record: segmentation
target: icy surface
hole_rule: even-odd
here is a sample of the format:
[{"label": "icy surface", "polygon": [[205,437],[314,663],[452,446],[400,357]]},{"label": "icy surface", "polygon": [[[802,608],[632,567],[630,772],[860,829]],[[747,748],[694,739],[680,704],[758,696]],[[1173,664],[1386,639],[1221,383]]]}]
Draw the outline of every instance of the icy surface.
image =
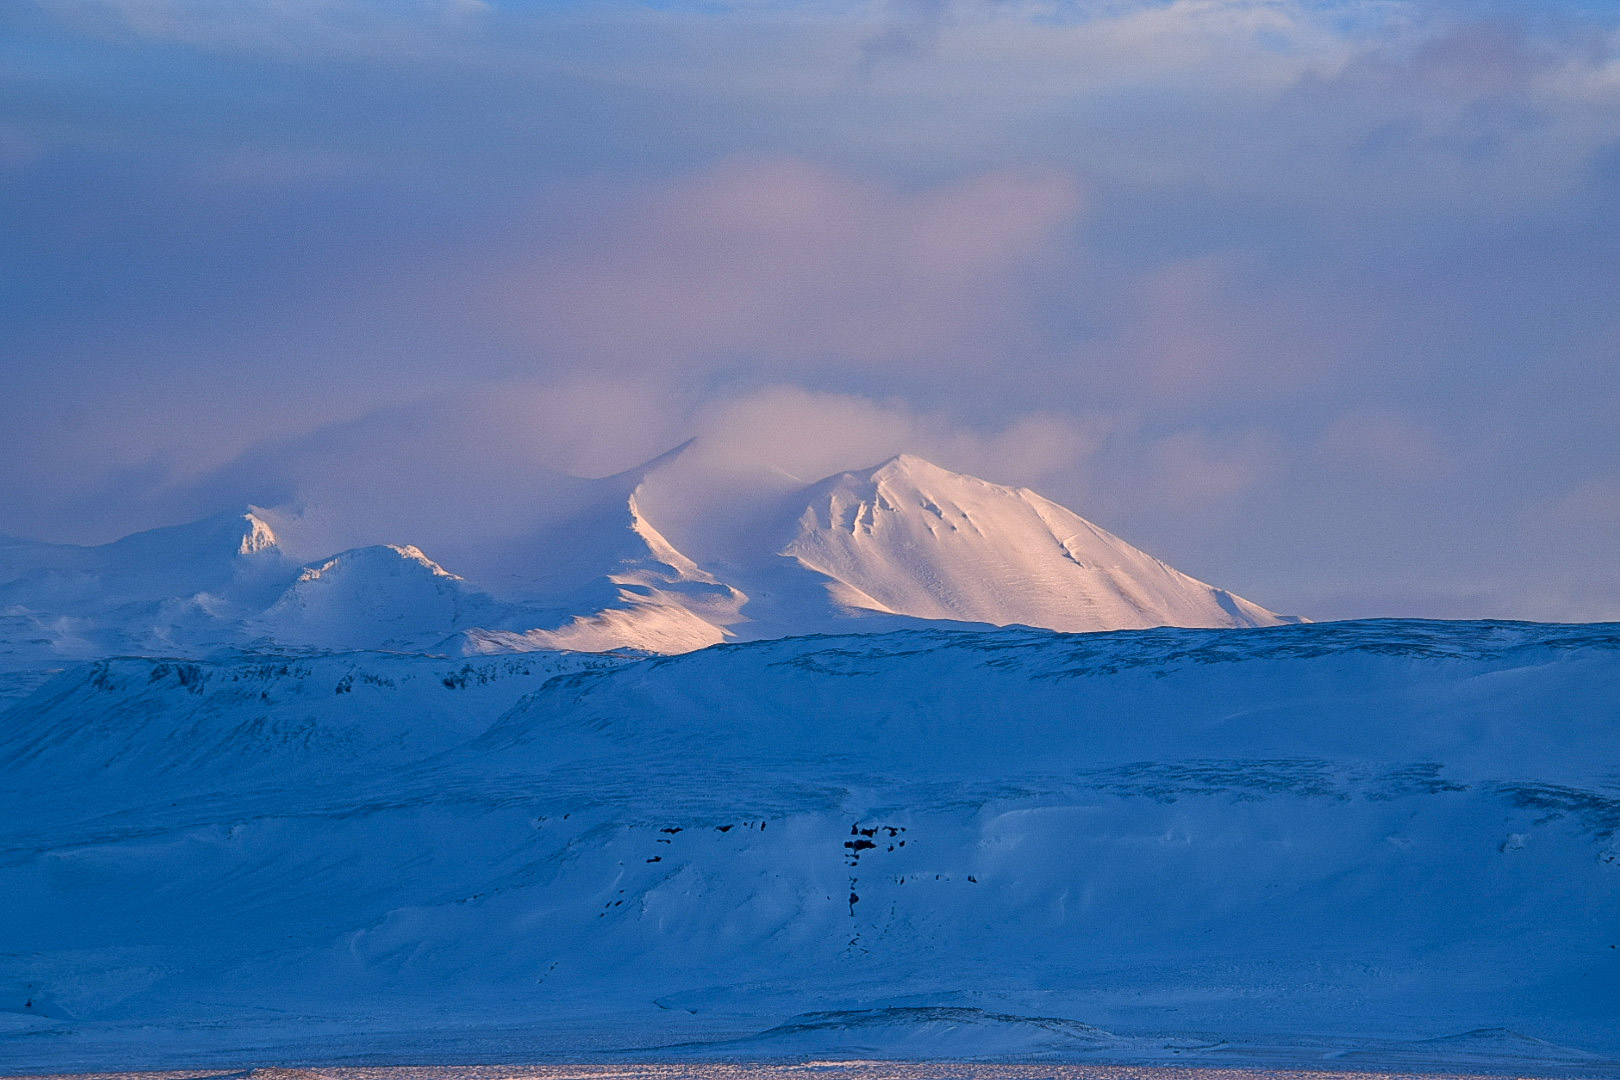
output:
[{"label": "icy surface", "polygon": [[917,631],[730,644],[663,659],[553,653],[457,658],[360,652],[109,659],[70,668],[0,713],[0,765],[11,811],[0,820],[0,1061],[28,1070],[216,1062],[533,1060],[628,1053],[683,1058],[940,1057],[1511,1070],[1614,1075],[1620,1002],[1620,627],[1376,621],[1238,630],[1165,629],[1082,635],[1037,630]]}]

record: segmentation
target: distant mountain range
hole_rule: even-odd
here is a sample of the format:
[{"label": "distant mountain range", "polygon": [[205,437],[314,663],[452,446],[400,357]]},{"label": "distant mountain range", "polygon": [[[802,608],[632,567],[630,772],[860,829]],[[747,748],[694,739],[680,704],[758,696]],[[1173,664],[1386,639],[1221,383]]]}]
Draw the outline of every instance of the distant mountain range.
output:
[{"label": "distant mountain range", "polygon": [[1031,490],[996,485],[903,454],[879,466],[759,498],[731,529],[725,556],[703,563],[678,549],[646,511],[645,484],[671,457],[602,481],[569,519],[554,527],[548,543],[512,549],[498,591],[479,587],[406,543],[359,547],[304,564],[287,558],[264,512],[251,508],[141,533],[95,548],[0,539],[0,666],[14,671],[121,653],[195,653],[221,647],[378,648],[462,655],[543,650],[680,653],[728,640],[754,640],[821,632],[888,631],[944,621],[978,627],[1024,625],[1068,632],[1155,627],[1252,627],[1299,622],[1181,573]]}]

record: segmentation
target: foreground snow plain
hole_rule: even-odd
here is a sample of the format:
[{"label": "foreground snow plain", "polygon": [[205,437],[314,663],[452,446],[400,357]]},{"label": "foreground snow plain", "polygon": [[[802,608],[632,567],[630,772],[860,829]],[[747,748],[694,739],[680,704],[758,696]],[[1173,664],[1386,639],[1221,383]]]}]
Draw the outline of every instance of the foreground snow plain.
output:
[{"label": "foreground snow plain", "polygon": [[1164,629],[1078,635],[1031,629],[923,630],[750,642],[660,658],[553,653],[456,658],[372,652],[221,652],[203,659],[112,658],[65,670],[0,713],[0,761],[12,810],[0,820],[0,1072],[243,1064],[619,1060],[975,1059],[1616,1075],[1620,1045],[1620,626],[1373,621],[1228,630]]}]

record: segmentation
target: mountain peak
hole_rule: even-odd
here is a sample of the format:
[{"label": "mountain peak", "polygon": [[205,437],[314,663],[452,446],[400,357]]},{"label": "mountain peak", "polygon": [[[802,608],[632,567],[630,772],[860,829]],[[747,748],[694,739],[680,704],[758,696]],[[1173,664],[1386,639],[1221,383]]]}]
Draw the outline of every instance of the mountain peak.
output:
[{"label": "mountain peak", "polygon": [[1071,632],[1159,626],[1260,626],[1293,621],[1181,573],[1064,508],[1028,490],[999,485],[944,469],[914,455],[901,454],[869,471],[828,478],[800,519],[798,533],[782,552],[826,579],[830,597],[843,607],[924,618],[1005,625],[1019,623]]},{"label": "mountain peak", "polygon": [[675,462],[688,452],[698,441],[698,437],[692,437],[672,448],[638,465],[601,479],[603,483],[619,483],[633,489],[641,484],[649,475]]},{"label": "mountain peak", "polygon": [[945,477],[972,481],[976,478],[950,471],[923,458],[907,452],[902,452],[866,472],[854,474],[874,480],[903,476],[912,478]]},{"label": "mountain peak", "polygon": [[257,508],[251,506],[240,516],[247,526],[239,542],[237,555],[250,555],[278,548],[279,541],[269,524],[260,516]]}]

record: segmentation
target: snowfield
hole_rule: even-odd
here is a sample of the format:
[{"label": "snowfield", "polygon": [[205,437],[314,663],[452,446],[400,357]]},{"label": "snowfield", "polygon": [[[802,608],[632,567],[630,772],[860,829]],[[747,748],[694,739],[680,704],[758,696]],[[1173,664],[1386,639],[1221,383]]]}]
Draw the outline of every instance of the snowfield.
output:
[{"label": "snowfield", "polygon": [[1620,626],[1376,621],[1241,629],[1160,629],[1077,635],[1032,629],[929,629],[726,644],[669,658],[546,652],[481,657],[287,650],[93,661],[64,671],[0,712],[0,765],[11,811],[0,820],[0,1072],[304,1061],[994,1059],[1282,1067],[1462,1069],[1614,1076],[1620,1041]]}]

